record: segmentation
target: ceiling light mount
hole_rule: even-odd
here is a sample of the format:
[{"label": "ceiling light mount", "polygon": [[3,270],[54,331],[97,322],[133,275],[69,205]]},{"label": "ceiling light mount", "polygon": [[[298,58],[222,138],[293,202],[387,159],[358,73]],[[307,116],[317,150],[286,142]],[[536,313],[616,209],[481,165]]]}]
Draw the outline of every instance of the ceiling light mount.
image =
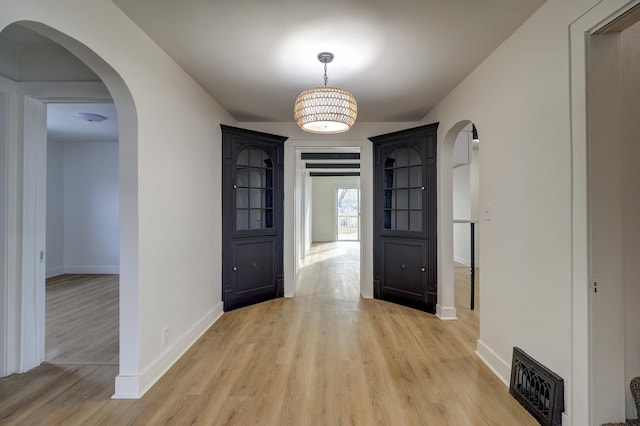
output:
[{"label": "ceiling light mount", "polygon": [[74,115],[80,120],[90,122],[101,122],[108,119],[107,118],[107,117],[97,114],[84,112],[78,112]]},{"label": "ceiling light mount", "polygon": [[357,115],[357,102],[351,93],[340,88],[328,86],[327,64],[333,61],[334,55],[329,52],[322,52],[317,55],[318,60],[324,64],[324,86],[308,89],[299,94],[294,105],[294,119],[302,130],[313,133],[326,134],[341,133],[349,130],[355,122]]},{"label": "ceiling light mount", "polygon": [[325,64],[332,62],[334,58],[334,56],[332,53],[328,52],[322,52],[317,55],[318,60],[322,63]]}]

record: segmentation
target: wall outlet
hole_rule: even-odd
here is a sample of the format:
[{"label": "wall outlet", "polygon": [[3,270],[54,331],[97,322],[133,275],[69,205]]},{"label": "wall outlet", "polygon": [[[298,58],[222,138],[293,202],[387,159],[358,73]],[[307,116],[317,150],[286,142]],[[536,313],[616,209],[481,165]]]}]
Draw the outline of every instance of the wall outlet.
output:
[{"label": "wall outlet", "polygon": [[168,327],[164,327],[162,331],[162,345],[165,346],[166,346],[169,340],[169,329]]}]

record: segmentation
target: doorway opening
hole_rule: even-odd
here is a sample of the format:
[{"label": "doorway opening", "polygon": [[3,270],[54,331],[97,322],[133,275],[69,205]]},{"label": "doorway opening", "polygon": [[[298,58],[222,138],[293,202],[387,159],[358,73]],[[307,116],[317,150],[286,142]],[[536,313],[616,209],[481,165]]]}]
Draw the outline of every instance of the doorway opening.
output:
[{"label": "doorway opening", "polygon": [[358,188],[336,188],[336,218],[337,228],[336,232],[338,241],[360,241],[360,192]]},{"label": "doorway opening", "polygon": [[[8,138],[4,138],[1,150],[7,153],[7,170],[2,171],[7,190],[0,202],[11,218],[10,225],[22,223],[21,227],[8,226],[13,236],[8,241],[3,264],[11,267],[0,281],[0,292],[9,296],[0,302],[6,315],[0,331],[0,340],[10,339],[16,343],[2,348],[4,362],[0,368],[2,375],[25,372],[45,362],[46,258],[46,222],[47,104],[62,103],[114,103],[119,113],[116,175],[119,181],[115,189],[124,188],[124,194],[116,194],[118,204],[115,208],[121,225],[111,232],[124,236],[118,244],[118,261],[110,266],[124,270],[117,285],[118,301],[116,307],[120,323],[131,324],[122,334],[116,326],[118,344],[117,353],[119,369],[127,372],[126,377],[134,377],[138,371],[138,348],[137,323],[130,318],[137,318],[137,225],[138,212],[137,207],[137,113],[129,89],[116,71],[82,43],[42,23],[27,21],[21,21],[3,28],[0,38],[9,43],[9,48],[30,55],[31,60],[18,63],[32,67],[29,71],[0,79],[0,83],[7,87],[8,111],[2,111],[9,124]],[[119,381],[116,376],[116,395],[139,395],[138,383]],[[42,50],[41,44],[47,45],[47,55],[40,56],[32,54]],[[118,367],[105,366],[114,377],[118,374]],[[4,71],[20,68],[2,67]],[[64,57],[56,59],[56,51]],[[4,55],[3,59],[10,59],[12,55]],[[28,35],[23,40],[19,34]],[[24,48],[15,45],[22,42]]]},{"label": "doorway opening", "polygon": [[453,178],[452,182],[453,210],[454,295],[454,305],[459,319],[470,319],[475,318],[475,322],[479,321],[478,315],[473,313],[479,311],[479,214],[480,210],[479,181],[479,136],[475,125],[470,122],[457,135],[453,149]]},{"label": "doorway opening", "polygon": [[[296,288],[304,292],[310,289],[306,283],[311,276],[315,278],[321,273],[328,279],[321,284],[334,290],[327,293],[328,297],[338,296],[332,291],[338,289],[332,285],[339,282],[344,294],[357,300],[361,292],[361,227],[360,210],[361,200],[360,147],[314,146],[297,146],[295,153],[296,170],[295,181],[295,210]],[[339,271],[343,271],[345,275],[341,278],[333,276]]]},{"label": "doorway opening", "polygon": [[117,112],[113,103],[70,103],[47,103],[46,221],[46,245],[45,268],[46,272],[45,309],[45,362],[58,365],[118,365],[119,331],[119,230],[118,125]]},{"label": "doorway opening", "polygon": [[637,279],[636,265],[640,251],[640,188],[637,184],[640,178],[637,162],[640,151],[637,141],[635,121],[640,113],[640,78],[637,71],[640,66],[640,8],[636,7],[626,14],[617,18],[591,34],[588,45],[587,116],[589,133],[587,141],[588,159],[588,208],[589,282],[590,372],[591,382],[590,403],[592,424],[624,421],[629,418],[637,418],[636,404],[628,387],[632,379],[640,375],[640,336],[637,332],[637,325],[640,320],[640,284]]}]

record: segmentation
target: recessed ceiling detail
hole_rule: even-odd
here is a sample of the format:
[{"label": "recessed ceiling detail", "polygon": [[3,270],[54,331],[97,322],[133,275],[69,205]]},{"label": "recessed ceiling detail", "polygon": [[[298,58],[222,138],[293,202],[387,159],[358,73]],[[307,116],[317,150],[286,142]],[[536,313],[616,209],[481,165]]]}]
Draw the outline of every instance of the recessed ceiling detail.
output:
[{"label": "recessed ceiling detail", "polygon": [[351,177],[360,176],[360,172],[310,172],[310,177]]},{"label": "recessed ceiling detail", "polygon": [[359,169],[361,164],[357,163],[306,163],[306,168],[309,169]]},{"label": "recessed ceiling detail", "polygon": [[304,160],[360,160],[360,153],[350,152],[330,152],[318,153],[312,152],[314,153],[301,153],[301,159]]}]

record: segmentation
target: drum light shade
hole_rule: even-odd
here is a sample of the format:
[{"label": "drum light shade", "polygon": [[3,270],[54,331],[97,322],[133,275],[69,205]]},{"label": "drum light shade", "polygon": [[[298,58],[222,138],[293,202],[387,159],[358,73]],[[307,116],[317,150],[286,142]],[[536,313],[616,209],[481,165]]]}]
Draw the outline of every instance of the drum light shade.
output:
[{"label": "drum light shade", "polygon": [[317,87],[305,90],[296,99],[294,107],[294,118],[299,127],[308,132],[315,133],[340,133],[349,130],[354,123],[357,117],[357,103],[353,95],[349,92],[340,88],[324,86],[325,87]]},{"label": "drum light shade", "polygon": [[355,123],[357,116],[357,102],[353,95],[348,91],[335,87],[327,86],[327,64],[333,60],[334,54],[327,52],[320,52],[317,59],[324,64],[324,86],[316,87],[305,90],[298,95],[294,105],[294,118],[299,127],[303,130],[311,133],[328,134],[346,132]]}]

